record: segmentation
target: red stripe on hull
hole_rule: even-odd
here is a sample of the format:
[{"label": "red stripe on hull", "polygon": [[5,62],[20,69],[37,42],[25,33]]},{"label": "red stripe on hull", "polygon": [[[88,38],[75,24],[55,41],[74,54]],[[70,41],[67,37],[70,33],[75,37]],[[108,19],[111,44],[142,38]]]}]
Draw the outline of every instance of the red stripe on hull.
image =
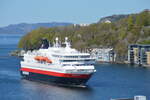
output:
[{"label": "red stripe on hull", "polygon": [[81,74],[75,74],[61,73],[56,72],[46,71],[36,69],[26,68],[22,68],[19,70],[23,71],[37,73],[47,75],[55,76],[60,77],[73,78],[90,78],[91,74],[83,74],[85,75]]}]

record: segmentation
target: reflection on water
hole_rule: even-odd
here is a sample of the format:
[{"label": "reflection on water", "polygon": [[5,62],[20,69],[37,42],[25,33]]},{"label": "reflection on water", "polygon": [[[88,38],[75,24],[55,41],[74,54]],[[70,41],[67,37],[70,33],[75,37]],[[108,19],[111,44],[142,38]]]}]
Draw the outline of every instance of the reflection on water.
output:
[{"label": "reflection on water", "polygon": [[27,92],[35,99],[42,100],[40,99],[45,100],[61,100],[59,99],[64,100],[75,100],[79,99],[78,100],[82,97],[82,100],[87,100],[87,96],[89,96],[91,94],[92,90],[91,88],[77,88],[65,87],[61,87],[56,85],[44,84],[43,86],[43,83],[35,82],[25,80],[21,80],[23,81],[21,82],[23,90],[25,90]]},{"label": "reflection on water", "polygon": [[147,96],[147,99],[150,100],[150,68],[148,68],[134,67],[129,65],[113,64],[97,64],[96,67],[97,71],[93,76],[88,82],[88,87],[86,88],[75,88],[59,86],[55,85],[36,82],[26,80],[22,79],[19,72],[20,60],[20,59],[16,57],[12,57],[8,55],[11,50],[15,50],[16,48],[16,44],[1,44],[0,47],[0,100],[109,100],[112,98],[128,98],[132,97],[136,95],[143,95]]}]

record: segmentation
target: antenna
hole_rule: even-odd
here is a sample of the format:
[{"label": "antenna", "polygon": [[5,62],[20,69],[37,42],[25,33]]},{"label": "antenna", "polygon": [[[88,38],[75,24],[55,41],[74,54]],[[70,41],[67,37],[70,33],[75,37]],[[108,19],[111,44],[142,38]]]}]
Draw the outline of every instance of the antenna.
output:
[{"label": "antenna", "polygon": [[55,40],[58,41],[58,37],[56,37]]},{"label": "antenna", "polygon": [[70,48],[71,44],[70,46],[70,42],[68,42],[68,37],[65,37],[65,40],[66,48]]},{"label": "antenna", "polygon": [[65,37],[65,41],[68,41],[68,37]]},{"label": "antenna", "polygon": [[49,40],[49,47],[51,47],[51,44]]},{"label": "antenna", "polygon": [[55,46],[58,47],[59,47],[58,38],[57,36],[56,39],[55,37],[56,42]]}]

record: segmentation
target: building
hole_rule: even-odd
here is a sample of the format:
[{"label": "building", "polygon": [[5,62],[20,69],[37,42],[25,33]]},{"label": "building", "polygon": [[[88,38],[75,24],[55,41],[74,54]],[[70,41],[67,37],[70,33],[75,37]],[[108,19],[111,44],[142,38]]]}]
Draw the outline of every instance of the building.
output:
[{"label": "building", "polygon": [[104,23],[111,23],[111,21],[109,20],[105,20]]},{"label": "building", "polygon": [[147,64],[150,65],[150,52],[147,52]]},{"label": "building", "polygon": [[146,65],[150,65],[150,45],[145,45],[131,44],[133,45],[129,45],[128,48],[128,62],[132,64]]},{"label": "building", "polygon": [[94,48],[93,50],[92,48],[91,55],[96,58],[96,61],[101,62],[114,62],[116,57],[116,54],[114,52],[112,48]]},{"label": "building", "polygon": [[81,23],[83,24],[74,24],[74,26],[78,26],[85,27],[91,25],[89,24]]}]

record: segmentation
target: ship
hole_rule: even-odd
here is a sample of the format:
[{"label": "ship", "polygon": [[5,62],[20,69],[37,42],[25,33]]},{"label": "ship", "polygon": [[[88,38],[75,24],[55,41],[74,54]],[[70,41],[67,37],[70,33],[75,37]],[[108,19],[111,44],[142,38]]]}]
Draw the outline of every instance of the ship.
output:
[{"label": "ship", "polygon": [[62,43],[61,44],[57,36],[53,44],[53,46],[43,47],[41,45],[41,48],[37,50],[29,51],[24,54],[23,59],[21,62],[21,65],[20,72],[23,79],[33,80],[43,82],[50,83],[54,83],[63,85],[68,86],[86,86],[86,84],[87,82],[96,71],[96,70],[94,66],[95,62],[95,58],[91,57],[89,53],[81,52],[78,50],[71,47],[71,43],[68,41],[68,37],[65,37],[65,41]]}]

